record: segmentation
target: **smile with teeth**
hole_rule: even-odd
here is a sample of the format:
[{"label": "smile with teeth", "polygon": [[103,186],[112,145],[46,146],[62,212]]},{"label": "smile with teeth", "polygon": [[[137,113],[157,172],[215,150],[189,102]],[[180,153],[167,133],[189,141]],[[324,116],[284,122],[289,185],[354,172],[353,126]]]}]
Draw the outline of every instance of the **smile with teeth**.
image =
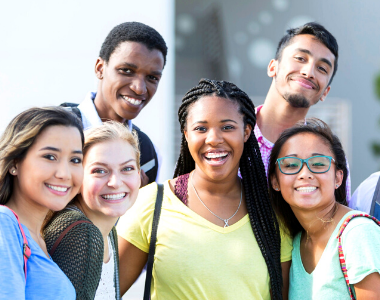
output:
[{"label": "smile with teeth", "polygon": [[137,99],[128,97],[126,96],[121,96],[123,99],[130,103],[134,105],[140,105],[142,102],[142,100]]},{"label": "smile with teeth", "polygon": [[310,192],[312,192],[317,189],[317,187],[313,187],[310,186],[306,187],[300,187],[296,188],[297,191],[309,193]]},{"label": "smile with teeth", "polygon": [[101,195],[102,198],[108,200],[119,200],[125,197],[126,195],[126,193],[119,193],[117,194],[109,194]]},{"label": "smile with teeth", "polygon": [[47,187],[53,190],[61,192],[65,192],[70,188],[68,187],[63,187],[55,186],[48,184],[46,184]]},{"label": "smile with teeth", "polygon": [[228,156],[228,152],[209,152],[204,155],[204,156],[207,160],[212,161],[219,161],[223,160]]}]

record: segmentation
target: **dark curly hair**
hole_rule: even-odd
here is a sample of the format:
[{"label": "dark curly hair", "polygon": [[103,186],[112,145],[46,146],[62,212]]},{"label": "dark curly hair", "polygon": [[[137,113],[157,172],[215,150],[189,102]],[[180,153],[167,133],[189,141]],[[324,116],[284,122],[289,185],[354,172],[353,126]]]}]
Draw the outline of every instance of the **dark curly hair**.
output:
[{"label": "dark curly hair", "polygon": [[[343,180],[341,185],[335,191],[335,200],[339,203],[347,206],[346,195],[346,182],[348,174],[346,158],[343,148],[339,139],[336,135],[334,135],[328,125],[322,121],[316,118],[311,118],[304,121],[300,121],[294,126],[284,131],[275,143],[271,153],[268,174],[269,181],[274,176],[276,176],[276,161],[282,148],[286,141],[297,134],[310,133],[320,137],[328,146],[333,154],[335,160],[336,170],[343,170]],[[284,199],[280,191],[273,190],[273,186],[269,185],[269,193],[273,207],[280,221],[289,231],[292,236],[303,230],[301,225],[295,216],[289,205]]]},{"label": "dark curly hair", "polygon": [[122,43],[127,41],[136,42],[143,44],[150,50],[156,49],[163,53],[164,61],[164,67],[166,63],[167,47],[165,42],[161,35],[153,28],[149,26],[142,23],[136,22],[125,22],[114,27],[107,36],[102,45],[100,51],[99,55],[107,64],[114,50]]},{"label": "dark curly hair", "polygon": [[281,61],[281,56],[283,51],[291,42],[291,41],[295,36],[307,34],[313,36],[324,45],[332,52],[335,57],[334,64],[334,68],[332,76],[329,82],[329,86],[330,85],[335,75],[338,68],[338,44],[334,36],[323,26],[318,23],[314,22],[310,22],[296,28],[287,29],[286,34],[281,38],[276,51],[275,59]]},{"label": "dark curly hair", "polygon": [[[267,188],[267,181],[263,164],[257,140],[253,131],[244,146],[243,153],[240,159],[239,165],[241,174],[247,208],[252,230],[267,265],[269,275],[272,294],[272,299],[282,299],[282,277],[280,255],[280,245],[281,241],[278,222],[270,203]],[[195,163],[190,153],[184,133],[190,106],[201,98],[205,96],[215,95],[221,98],[228,99],[238,104],[239,112],[243,115],[244,125],[250,124],[254,129],[256,122],[255,108],[251,100],[246,93],[230,82],[205,79],[201,79],[198,85],[187,92],[183,99],[178,111],[178,116],[181,128],[182,136],[181,148],[175,171],[174,178],[188,173],[195,169]]]}]

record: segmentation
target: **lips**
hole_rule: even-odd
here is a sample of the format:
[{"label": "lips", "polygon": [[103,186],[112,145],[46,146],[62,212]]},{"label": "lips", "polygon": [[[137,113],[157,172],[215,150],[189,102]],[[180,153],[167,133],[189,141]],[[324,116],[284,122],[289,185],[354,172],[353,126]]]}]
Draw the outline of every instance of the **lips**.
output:
[{"label": "lips", "polygon": [[296,188],[296,192],[297,191],[305,193],[310,193],[316,190],[317,188],[318,187],[310,186],[303,186],[305,187],[300,187]]},{"label": "lips", "polygon": [[45,183],[45,186],[53,193],[57,195],[66,195],[68,191],[71,187],[58,185],[54,185]]},{"label": "lips", "polygon": [[128,194],[124,192],[122,193],[106,194],[101,195],[102,198],[106,200],[119,200],[124,198],[124,197]]},{"label": "lips", "polygon": [[315,84],[311,81],[307,79],[299,77],[294,77],[296,78],[291,78],[291,80],[296,82],[303,87],[307,89],[317,89],[317,85]]},{"label": "lips", "polygon": [[120,96],[127,102],[135,106],[138,106],[142,104],[142,102],[146,99],[139,99],[123,95]]}]

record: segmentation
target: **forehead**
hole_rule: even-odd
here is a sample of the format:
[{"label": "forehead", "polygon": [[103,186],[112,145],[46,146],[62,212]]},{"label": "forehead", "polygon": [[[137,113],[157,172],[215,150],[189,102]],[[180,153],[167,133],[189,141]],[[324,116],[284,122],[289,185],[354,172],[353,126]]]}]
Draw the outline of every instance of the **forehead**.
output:
[{"label": "forehead", "polygon": [[334,54],[320,41],[312,35],[308,34],[302,34],[296,36],[292,38],[287,46],[283,49],[282,56],[292,55],[300,49],[308,50],[312,55],[321,58],[325,58],[331,61],[332,65],[334,64],[335,58]]},{"label": "forehead", "polygon": [[107,164],[119,164],[124,162],[130,159],[136,159],[137,154],[129,143],[125,141],[120,139],[112,140],[97,143],[92,146],[87,152],[84,159],[85,164],[94,162],[95,161]]},{"label": "forehead", "polygon": [[239,111],[239,106],[237,102],[232,100],[220,97],[213,95],[208,96],[203,96],[189,107],[187,120],[201,119],[206,121],[208,120],[213,121],[211,120],[235,119],[242,119],[242,115]]},{"label": "forehead", "polygon": [[329,144],[327,140],[318,135],[311,133],[300,133],[293,136],[286,141],[283,145],[279,154],[279,157],[283,157],[289,155],[297,155],[297,157],[305,159],[316,154],[328,155],[334,157]]},{"label": "forehead", "polygon": [[145,62],[146,65],[149,65],[153,68],[157,69],[162,70],[164,66],[164,58],[162,52],[157,49],[148,49],[143,43],[128,41],[126,41],[119,44],[112,53],[109,60],[109,64],[113,63],[115,64],[127,62],[127,63],[139,65]]}]

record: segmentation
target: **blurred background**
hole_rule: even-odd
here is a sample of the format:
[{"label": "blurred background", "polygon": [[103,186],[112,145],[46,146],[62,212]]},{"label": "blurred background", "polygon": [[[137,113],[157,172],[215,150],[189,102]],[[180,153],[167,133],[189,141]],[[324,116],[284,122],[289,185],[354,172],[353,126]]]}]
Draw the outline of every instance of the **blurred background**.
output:
[{"label": "blurred background", "polygon": [[[319,117],[328,123],[343,142],[350,165],[353,191],[368,176],[379,169],[380,161],[376,153],[380,154],[380,106],[376,92],[380,95],[380,81],[376,79],[380,70],[380,1],[374,0],[359,1],[351,0],[342,1],[271,0],[266,1],[250,0],[144,0],[132,1],[128,0],[36,1],[23,1],[3,2],[0,20],[0,99],[2,106],[0,110],[0,132],[17,113],[32,106],[57,105],[63,102],[82,102],[87,92],[96,90],[97,82],[94,72],[94,66],[102,43],[108,33],[115,25],[127,21],[140,21],[153,27],[162,34],[169,48],[168,56],[162,79],[155,97],[134,122],[147,133],[158,147],[163,158],[163,164],[159,182],[172,176],[180,145],[180,133],[177,118],[177,109],[183,95],[203,77],[232,81],[249,94],[256,105],[263,103],[271,82],[266,73],[266,67],[274,55],[278,42],[288,28],[298,26],[310,21],[321,22],[336,38],[339,45],[339,66],[326,101],[311,108],[308,116]],[[139,286],[135,295],[133,291],[123,299],[141,299]]]}]

